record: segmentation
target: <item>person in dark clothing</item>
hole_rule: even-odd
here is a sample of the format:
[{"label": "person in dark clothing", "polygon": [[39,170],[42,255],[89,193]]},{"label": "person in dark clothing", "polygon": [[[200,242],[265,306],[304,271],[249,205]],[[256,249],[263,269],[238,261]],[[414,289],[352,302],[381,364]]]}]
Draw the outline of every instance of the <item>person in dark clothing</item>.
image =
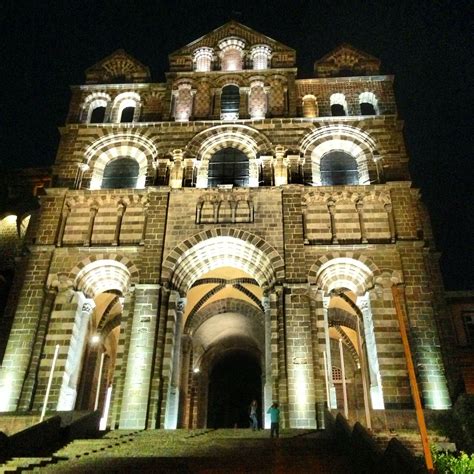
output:
[{"label": "person in dark clothing", "polygon": [[257,413],[258,405],[256,400],[253,400],[250,405],[249,408],[250,427],[251,427],[254,432],[258,429],[258,424]]}]

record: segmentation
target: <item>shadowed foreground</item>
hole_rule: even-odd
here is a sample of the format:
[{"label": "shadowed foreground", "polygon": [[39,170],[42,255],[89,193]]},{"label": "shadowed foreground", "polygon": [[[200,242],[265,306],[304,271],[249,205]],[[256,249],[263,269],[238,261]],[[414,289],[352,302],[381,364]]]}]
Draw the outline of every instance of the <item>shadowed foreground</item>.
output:
[{"label": "shadowed foreground", "polygon": [[249,430],[221,429],[223,430],[163,430],[134,432],[118,431],[111,432],[99,439],[89,440],[76,440],[57,452],[53,457],[33,460],[21,459],[12,460],[5,467],[13,471],[19,467],[32,469],[35,464],[34,472],[78,473],[125,472],[196,473],[246,472],[261,473],[352,473],[348,457],[339,451],[334,441],[323,433],[305,430],[284,430],[279,439],[269,439],[269,431],[253,432]]}]

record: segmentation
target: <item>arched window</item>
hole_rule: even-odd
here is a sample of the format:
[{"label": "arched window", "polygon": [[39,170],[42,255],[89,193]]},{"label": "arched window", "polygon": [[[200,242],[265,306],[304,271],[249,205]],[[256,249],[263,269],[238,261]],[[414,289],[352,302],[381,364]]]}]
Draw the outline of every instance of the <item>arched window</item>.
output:
[{"label": "arched window", "polygon": [[322,185],[348,185],[359,184],[359,175],[356,161],[352,156],[345,152],[339,151],[332,151],[322,157],[320,165],[321,181]]},{"label": "arched window", "polygon": [[340,93],[336,93],[331,95],[330,100],[331,112],[332,116],[343,116],[347,115],[347,103],[344,94]]},{"label": "arched window", "polygon": [[240,94],[239,87],[234,85],[227,85],[222,89],[221,100],[221,117],[224,121],[225,119],[230,120],[238,119],[239,114],[240,102]]},{"label": "arched window", "polygon": [[104,93],[98,92],[100,93],[93,93],[86,97],[82,106],[80,121],[87,123],[102,123],[108,120],[108,114],[107,112],[111,99],[109,95]]},{"label": "arched window", "polygon": [[194,52],[195,70],[199,72],[206,72],[211,70],[212,61],[214,54],[213,49],[208,47],[201,47]]},{"label": "arched window", "polygon": [[115,99],[112,107],[111,120],[112,122],[129,123],[139,119],[138,118],[141,110],[141,99],[138,93],[132,92],[125,92],[118,95]]},{"label": "arched window", "polygon": [[249,161],[246,155],[240,150],[233,148],[225,148],[214,154],[209,163],[208,174],[208,187],[214,187],[218,185],[233,185],[239,187],[249,186]]},{"label": "arched window", "polygon": [[364,92],[359,95],[360,111],[361,115],[377,115],[378,107],[378,102],[375,96],[372,92]]},{"label": "arched window", "polygon": [[122,109],[120,117],[120,122],[123,123],[133,122],[135,110],[135,107],[131,106],[127,106]]},{"label": "arched window", "polygon": [[93,109],[90,116],[90,123],[103,123],[105,118],[106,107],[104,106],[98,106]]},{"label": "arched window", "polygon": [[109,162],[106,166],[104,170],[101,189],[112,189],[135,188],[137,184],[137,180],[139,173],[139,165],[137,161],[128,157],[121,157]]},{"label": "arched window", "polygon": [[345,116],[346,114],[344,107],[340,104],[335,104],[331,105],[331,115],[334,116]]}]

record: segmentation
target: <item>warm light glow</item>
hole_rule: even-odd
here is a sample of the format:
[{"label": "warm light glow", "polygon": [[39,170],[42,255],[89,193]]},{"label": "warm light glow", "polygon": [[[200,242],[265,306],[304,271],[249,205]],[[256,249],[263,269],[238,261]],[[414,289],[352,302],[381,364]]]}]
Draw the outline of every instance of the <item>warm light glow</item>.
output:
[{"label": "warm light glow", "polygon": [[91,344],[98,344],[101,340],[101,339],[100,335],[96,334],[94,334],[90,339]]},{"label": "warm light glow", "polygon": [[[173,283],[179,286],[181,282],[180,279],[186,279],[188,286],[202,275],[212,270],[222,267],[234,267],[247,273],[254,276],[261,286],[265,286],[274,280],[271,263],[267,255],[266,255],[254,246],[234,237],[224,236],[210,238],[195,245],[181,256],[176,263],[176,267],[182,270],[174,274]],[[191,279],[189,274],[192,274]]]},{"label": "warm light glow", "polygon": [[119,262],[109,259],[104,259],[92,262],[85,266],[78,274],[75,281],[76,287],[81,290],[87,295],[91,297],[95,297],[101,293],[112,290],[116,290],[123,294],[129,286],[130,280],[130,273],[126,266]]},{"label": "warm light glow", "polygon": [[299,367],[295,370],[296,388],[296,399],[299,410],[307,410],[308,394],[307,390],[308,388],[307,373],[304,367]]},{"label": "warm light glow", "polygon": [[100,430],[102,431],[106,429],[107,424],[107,420],[109,412],[111,400],[112,390],[112,386],[108,386],[106,396],[105,403],[103,413],[103,415],[100,420],[99,429]]},{"label": "warm light glow", "polygon": [[11,393],[11,389],[13,384],[13,378],[12,374],[7,372],[3,379],[3,384],[0,388],[0,412],[6,412],[12,409],[9,405]]},{"label": "warm light glow", "polygon": [[4,224],[9,224],[11,225],[16,224],[17,218],[17,216],[15,215],[8,215],[2,220],[6,223]]},{"label": "warm light glow", "polygon": [[193,370],[193,373],[197,374],[200,373],[200,369],[197,367],[196,366]]}]

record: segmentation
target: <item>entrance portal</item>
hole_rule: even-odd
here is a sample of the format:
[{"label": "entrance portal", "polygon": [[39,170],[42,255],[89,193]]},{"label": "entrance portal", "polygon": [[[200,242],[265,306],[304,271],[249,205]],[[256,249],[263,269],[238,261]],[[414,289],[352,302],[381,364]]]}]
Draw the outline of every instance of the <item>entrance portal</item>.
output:
[{"label": "entrance portal", "polygon": [[256,399],[259,407],[258,417],[260,426],[262,426],[262,390],[261,369],[258,361],[251,353],[236,350],[227,353],[215,363],[210,373],[208,399],[208,419],[207,424],[209,428],[230,428],[234,427],[243,428],[249,428],[249,414],[248,409],[252,400]]}]

